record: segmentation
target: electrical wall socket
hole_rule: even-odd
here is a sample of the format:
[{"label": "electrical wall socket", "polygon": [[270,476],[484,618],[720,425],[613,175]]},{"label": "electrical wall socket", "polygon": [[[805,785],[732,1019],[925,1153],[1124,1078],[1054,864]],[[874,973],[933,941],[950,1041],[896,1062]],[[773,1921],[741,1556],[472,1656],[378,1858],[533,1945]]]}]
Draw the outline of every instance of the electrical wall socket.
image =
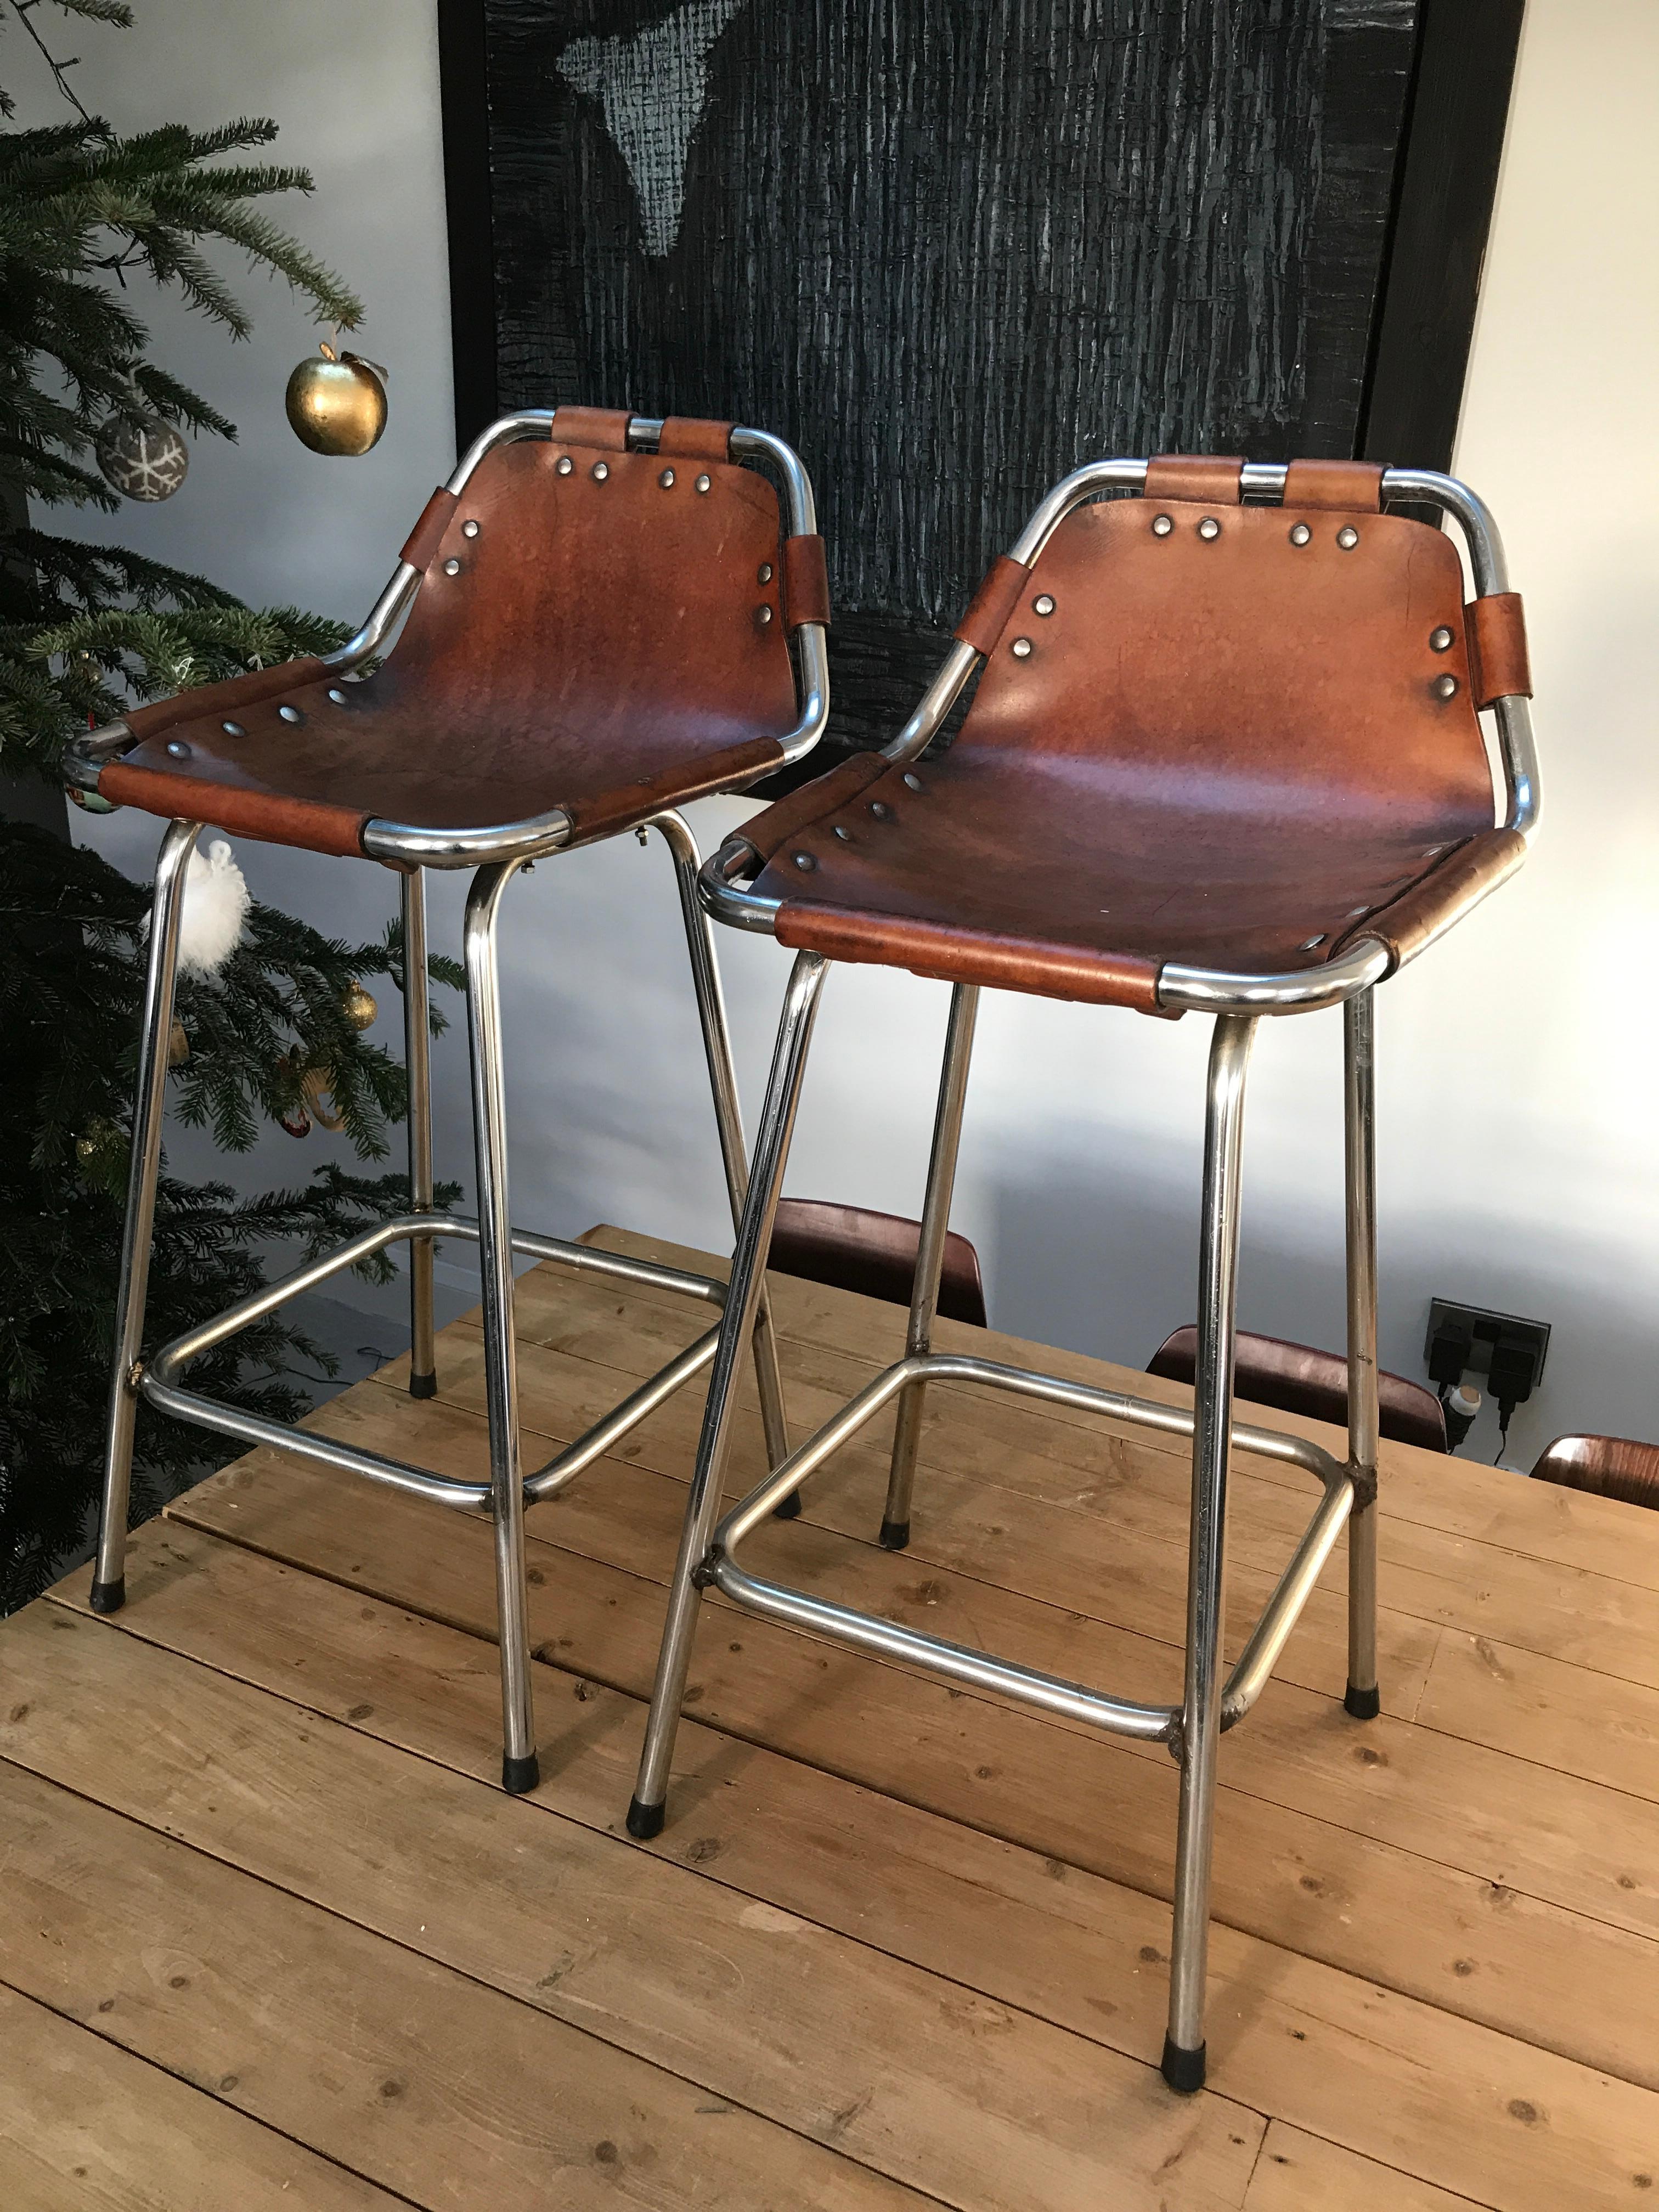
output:
[{"label": "electrical wall socket", "polygon": [[1503,1346],[1503,1361],[1512,1382],[1516,1361],[1531,1365],[1530,1380],[1514,1394],[1517,1402],[1530,1395],[1542,1377],[1551,1332],[1548,1323],[1467,1305],[1436,1297],[1431,1303],[1424,1357],[1432,1382],[1454,1384],[1468,1375],[1490,1376],[1494,1352]]}]

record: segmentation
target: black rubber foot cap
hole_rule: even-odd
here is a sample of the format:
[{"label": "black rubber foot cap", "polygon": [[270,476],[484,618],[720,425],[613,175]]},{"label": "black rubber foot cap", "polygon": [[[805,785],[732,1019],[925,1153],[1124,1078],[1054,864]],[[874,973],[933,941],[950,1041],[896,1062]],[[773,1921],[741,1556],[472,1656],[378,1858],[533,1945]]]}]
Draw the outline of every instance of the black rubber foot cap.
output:
[{"label": "black rubber foot cap", "polygon": [[1367,1690],[1358,1690],[1350,1683],[1346,1689],[1344,1700],[1345,1709],[1353,1718],[1369,1720],[1377,1717],[1380,1712],[1380,1691],[1376,1686]]},{"label": "black rubber foot cap", "polygon": [[125,1600],[125,1578],[121,1577],[109,1583],[94,1579],[91,1586],[89,1601],[92,1611],[100,1614],[112,1614],[122,1608]]},{"label": "black rubber foot cap", "polygon": [[435,1372],[419,1374],[410,1373],[408,1394],[416,1400],[428,1400],[435,1396],[437,1389]]},{"label": "black rubber foot cap", "polygon": [[626,1822],[628,1832],[636,1839],[643,1841],[653,1839],[661,1833],[665,1823],[665,1804],[653,1806],[645,1804],[636,1796],[631,1800]]},{"label": "black rubber foot cap", "polygon": [[538,1754],[533,1752],[521,1759],[504,1755],[502,1767],[502,1787],[507,1793],[515,1795],[526,1794],[538,1788],[540,1780]]},{"label": "black rubber foot cap", "polygon": [[1193,2094],[1204,2087],[1206,2076],[1206,2047],[1203,2043],[1192,2051],[1176,2045],[1166,2033],[1161,2065],[1162,2075],[1171,2088],[1183,2094]]},{"label": "black rubber foot cap", "polygon": [[781,1520],[792,1520],[799,1516],[801,1510],[799,1492],[789,1494],[773,1509],[773,1517]]},{"label": "black rubber foot cap", "polygon": [[901,1551],[908,1547],[910,1536],[910,1524],[908,1519],[899,1522],[884,1519],[879,1531],[878,1542],[881,1547],[890,1551]]}]

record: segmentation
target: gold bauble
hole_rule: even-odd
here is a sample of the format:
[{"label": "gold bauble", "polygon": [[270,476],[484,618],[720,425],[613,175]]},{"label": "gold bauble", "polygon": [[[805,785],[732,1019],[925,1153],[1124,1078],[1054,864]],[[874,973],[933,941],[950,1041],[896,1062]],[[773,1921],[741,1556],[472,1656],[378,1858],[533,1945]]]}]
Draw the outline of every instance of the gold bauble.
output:
[{"label": "gold bauble", "polygon": [[288,381],[285,401],[288,420],[301,441],[313,452],[333,457],[359,456],[369,451],[381,437],[388,414],[384,369],[349,351],[339,355],[325,341],[318,355],[298,364]]},{"label": "gold bauble", "polygon": [[343,997],[343,1008],[346,1019],[354,1029],[360,1031],[367,1030],[378,1017],[377,1001],[360,981],[354,981],[349,987]]},{"label": "gold bauble", "polygon": [[190,1057],[190,1047],[186,1032],[181,1020],[175,1016],[172,1021],[169,1035],[167,1060],[169,1067],[176,1067],[183,1064]]}]

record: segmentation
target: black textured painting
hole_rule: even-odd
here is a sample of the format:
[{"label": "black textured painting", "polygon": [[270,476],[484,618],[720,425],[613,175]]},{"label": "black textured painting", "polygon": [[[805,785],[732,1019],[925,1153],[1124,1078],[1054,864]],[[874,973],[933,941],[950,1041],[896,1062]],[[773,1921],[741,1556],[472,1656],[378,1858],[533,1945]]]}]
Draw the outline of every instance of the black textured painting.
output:
[{"label": "black textured painting", "polygon": [[780,431],[801,450],[816,480],[835,589],[836,734],[844,744],[883,742],[902,720],[979,576],[1051,482],[1086,456],[1205,448],[1267,459],[1355,451],[1416,35],[1416,0],[485,0],[497,394],[503,407],[572,400],[743,420]]}]

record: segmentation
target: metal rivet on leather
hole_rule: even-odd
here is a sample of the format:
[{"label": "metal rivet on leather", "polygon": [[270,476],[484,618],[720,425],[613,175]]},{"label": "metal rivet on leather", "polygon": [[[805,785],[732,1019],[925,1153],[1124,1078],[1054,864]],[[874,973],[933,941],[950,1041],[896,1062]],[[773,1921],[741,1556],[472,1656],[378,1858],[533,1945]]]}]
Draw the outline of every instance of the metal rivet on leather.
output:
[{"label": "metal rivet on leather", "polygon": [[343,690],[337,687],[330,687],[326,695],[331,702],[342,706],[347,702],[347,696]]},{"label": "metal rivet on leather", "polygon": [[836,824],[834,829],[834,834],[836,838],[845,842],[853,842],[854,832],[845,825]]},{"label": "metal rivet on leather", "polygon": [[695,489],[701,494],[707,494],[712,489],[712,478],[706,473],[699,476],[695,482]]},{"label": "metal rivet on leather", "polygon": [[444,574],[453,577],[459,573],[462,565],[459,558],[451,556],[443,562]]},{"label": "metal rivet on leather", "polygon": [[1350,920],[1357,919],[1364,915],[1370,911],[1369,907],[1363,905],[1350,910],[1345,918]]},{"label": "metal rivet on leather", "polygon": [[1023,659],[1030,657],[1033,650],[1032,641],[1028,637],[1021,636],[1016,638],[1012,642],[1011,649],[1013,657]]},{"label": "metal rivet on leather", "polygon": [[1422,856],[1426,859],[1436,858],[1448,849],[1444,844],[1437,844],[1424,849]]},{"label": "metal rivet on leather", "polygon": [[1201,539],[1210,543],[1220,536],[1221,526],[1217,519],[1206,515],[1200,520],[1197,526],[1198,534]]},{"label": "metal rivet on leather", "polygon": [[1337,533],[1336,543],[1341,550],[1353,550],[1359,543],[1359,532],[1351,526],[1344,526]]},{"label": "metal rivet on leather", "polygon": [[468,539],[476,538],[479,533],[480,525],[477,520],[469,519],[462,525],[462,534]]},{"label": "metal rivet on leather", "polygon": [[602,483],[608,479],[610,472],[608,463],[599,459],[593,464],[591,473],[594,481]]},{"label": "metal rivet on leather", "polygon": [[912,772],[906,772],[902,780],[907,787],[914,792],[920,793],[924,787],[921,778]]},{"label": "metal rivet on leather", "polygon": [[1326,936],[1322,933],[1313,936],[1303,943],[1298,949],[1303,951],[1310,951],[1317,948],[1326,942]]},{"label": "metal rivet on leather", "polygon": [[1033,602],[1034,611],[1039,617],[1045,617],[1051,616],[1054,610],[1055,602],[1050,595],[1045,593],[1038,596]]},{"label": "metal rivet on leather", "polygon": [[769,605],[763,604],[756,610],[756,620],[757,627],[764,629],[772,623],[774,611]]},{"label": "metal rivet on leather", "polygon": [[243,726],[233,720],[227,719],[222,721],[221,727],[223,732],[228,735],[239,738],[246,734]]},{"label": "metal rivet on leather", "polygon": [[295,725],[303,723],[305,717],[303,711],[296,707],[290,704],[284,703],[278,708],[279,717],[286,722]]},{"label": "metal rivet on leather", "polygon": [[1312,532],[1310,526],[1304,522],[1297,522],[1291,529],[1289,533],[1290,544],[1298,548],[1306,546],[1310,541]]},{"label": "metal rivet on leather", "polygon": [[556,465],[556,473],[562,476],[569,476],[573,471],[574,464],[571,457],[567,454],[560,457]]},{"label": "metal rivet on leather", "polygon": [[671,467],[665,467],[660,471],[658,481],[662,489],[672,489],[676,482],[676,471]]},{"label": "metal rivet on leather", "polygon": [[872,816],[879,820],[886,821],[893,818],[893,811],[890,805],[881,800],[872,800],[869,805],[869,811]]},{"label": "metal rivet on leather", "polygon": [[1442,700],[1449,700],[1456,696],[1458,689],[1457,679],[1448,672],[1437,678],[1433,687],[1436,693]]},{"label": "metal rivet on leather", "polygon": [[797,868],[805,872],[811,872],[816,869],[817,863],[816,858],[808,852],[797,852],[793,856],[793,863]]},{"label": "metal rivet on leather", "polygon": [[760,585],[764,586],[771,581],[774,574],[773,564],[769,562],[760,564],[757,572],[757,580]]},{"label": "metal rivet on leather", "polygon": [[176,739],[167,741],[166,750],[169,756],[178,758],[185,758],[190,756],[191,748],[186,743]]},{"label": "metal rivet on leather", "polygon": [[1173,519],[1166,514],[1159,514],[1154,520],[1152,525],[1152,534],[1160,538],[1167,538],[1172,533],[1174,526]]},{"label": "metal rivet on leather", "polygon": [[1431,648],[1437,653],[1443,653],[1449,649],[1454,641],[1454,633],[1449,627],[1442,626],[1437,628],[1431,633],[1430,641]]}]

